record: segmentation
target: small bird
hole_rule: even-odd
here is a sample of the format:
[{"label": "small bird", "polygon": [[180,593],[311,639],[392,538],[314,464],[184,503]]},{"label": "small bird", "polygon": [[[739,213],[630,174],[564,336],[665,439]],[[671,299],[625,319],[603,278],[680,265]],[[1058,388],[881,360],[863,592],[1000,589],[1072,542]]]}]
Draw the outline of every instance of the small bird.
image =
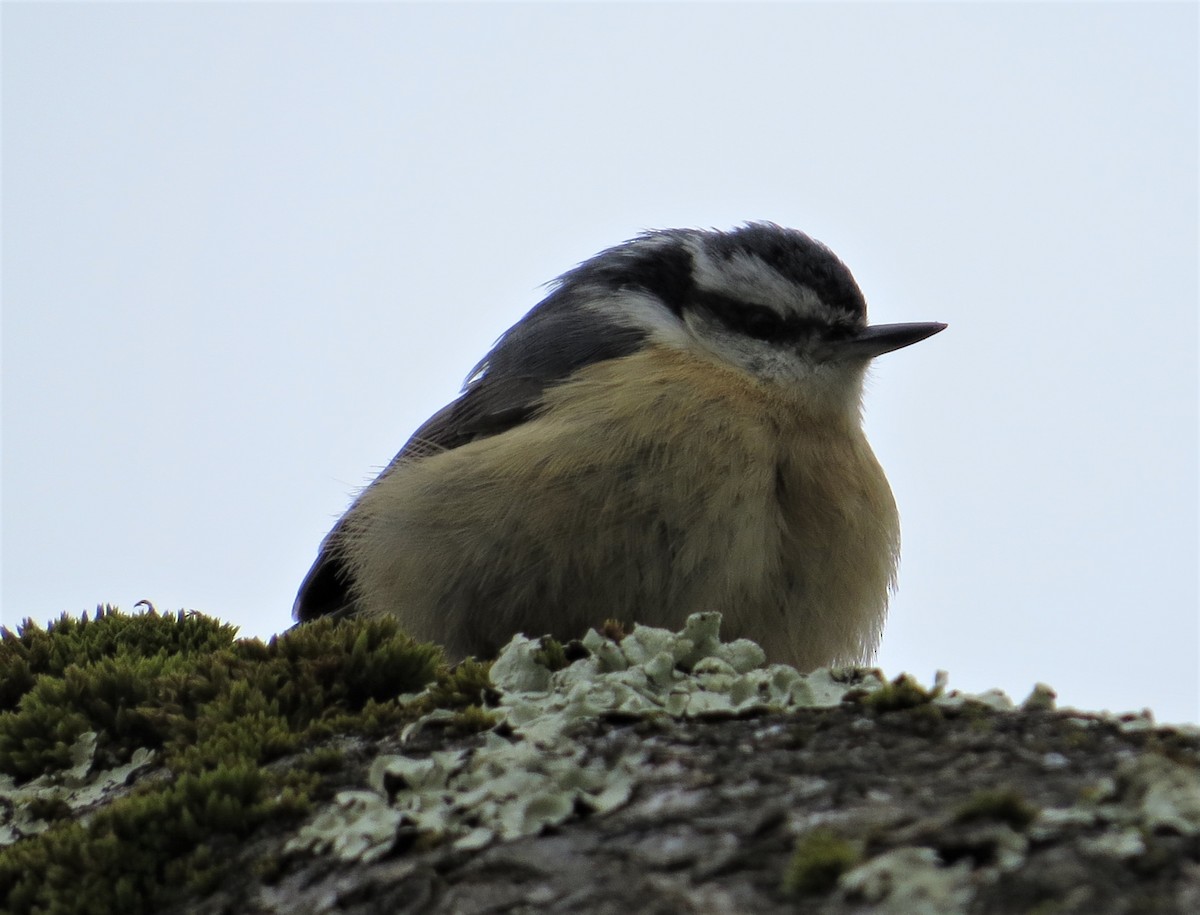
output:
[{"label": "small bird", "polygon": [[302,622],[332,613],[393,614],[415,638],[443,643],[451,657],[491,656],[517,632],[571,639],[610,617],[677,629],[693,611],[721,610],[725,638],[754,638],[772,660],[804,669],[869,660],[879,640],[898,561],[900,523],[892,492],[860,424],[864,377],[871,358],[918,342],[946,328],[942,323],[867,325],[865,299],[849,270],[828,248],[798,230],[755,221],[729,231],[678,229],[651,231],[600,253],[559,277],[543,300],[502,336],[468,377],[461,395],[422,425],[327,535],[295,601],[294,616]]}]

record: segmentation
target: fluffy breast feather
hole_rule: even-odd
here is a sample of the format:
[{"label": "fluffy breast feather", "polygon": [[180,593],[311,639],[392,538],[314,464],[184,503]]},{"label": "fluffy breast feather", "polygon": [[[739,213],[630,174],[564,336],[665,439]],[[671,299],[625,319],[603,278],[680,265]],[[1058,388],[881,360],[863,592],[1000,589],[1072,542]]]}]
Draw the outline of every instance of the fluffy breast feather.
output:
[{"label": "fluffy breast feather", "polygon": [[632,356],[589,365],[547,393],[543,407],[529,420],[503,433],[403,464],[362,495],[348,521],[343,550],[361,603],[368,612],[397,613],[415,636],[442,641],[454,655],[492,652],[516,632],[571,638],[610,617],[662,626],[679,626],[691,611],[715,609],[725,613],[727,637],[754,637],[773,659],[805,666],[864,659],[878,638],[899,542],[892,495],[857,423],[816,423],[787,392],[710,359],[665,347],[650,347]]}]

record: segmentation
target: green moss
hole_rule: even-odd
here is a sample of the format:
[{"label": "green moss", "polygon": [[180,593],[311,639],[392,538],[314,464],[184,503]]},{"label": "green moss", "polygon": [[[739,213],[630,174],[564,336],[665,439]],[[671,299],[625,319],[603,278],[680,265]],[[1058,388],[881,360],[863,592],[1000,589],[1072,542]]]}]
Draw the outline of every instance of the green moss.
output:
[{"label": "green moss", "polygon": [[[166,776],[146,780],[131,793],[108,804],[85,825],[65,817],[61,803],[36,813],[53,813],[58,821],[45,832],[0,849],[0,898],[7,900],[5,912],[153,912],[165,906],[181,889],[201,890],[224,878],[214,849],[240,841],[268,822],[303,817],[324,773],[342,767],[338,750],[312,751],[287,768],[265,765],[329,735],[344,733],[375,735],[414,719],[420,710],[396,697],[415,692],[437,678],[448,700],[481,678],[479,669],[451,675],[438,647],[414,642],[390,619],[324,620],[291,630],[269,642],[233,639],[233,628],[197,614],[126,614],[104,607],[93,620],[63,618],[43,630],[28,621],[15,633],[0,632],[1,693],[10,703],[0,715],[0,770],[22,781],[79,764],[71,753],[81,734],[96,732],[95,770],[126,762],[139,747],[157,750]],[[478,709],[464,713],[464,725],[487,714]]]},{"label": "green moss", "polygon": [[1027,801],[1018,793],[1010,789],[987,789],[976,792],[955,811],[955,819],[960,822],[966,822],[978,820],[993,820],[1005,823],[1018,832],[1024,829],[1038,816],[1038,809]]},{"label": "green moss", "polygon": [[[197,637],[179,638],[172,654],[162,630],[164,619],[188,627],[205,618],[193,615],[161,616],[150,613],[128,617],[110,609],[99,621],[122,631],[127,644],[158,648],[152,656],[133,651],[92,660],[89,652],[101,639],[82,642],[75,627],[59,625],[44,639],[35,640],[41,654],[58,660],[23,693],[17,710],[0,715],[0,769],[21,781],[69,767],[72,742],[88,730],[98,732],[97,764],[105,767],[127,761],[135,748],[168,749],[172,762],[191,772],[204,768],[199,759],[251,755],[263,762],[291,751],[308,726],[326,716],[360,711],[372,702],[388,702],[398,695],[420,689],[436,676],[443,655],[438,647],[414,642],[390,620],[322,621],[292,630],[266,645],[256,640],[209,642],[207,653],[196,646]],[[82,662],[68,664],[56,642],[82,645]],[[139,640],[138,622],[149,634]],[[37,630],[28,622],[21,632]]]},{"label": "green moss", "polygon": [[[444,657],[440,647],[416,642],[404,633],[393,618],[333,620],[324,618],[272,639],[264,655],[276,666],[261,671],[258,685],[275,691],[284,714],[292,718],[316,718],[332,705],[356,709],[364,707],[370,700],[387,701],[402,693],[419,690],[435,678]],[[247,653],[261,649],[261,643],[239,643]]]},{"label": "green moss", "polygon": [[534,657],[537,662],[552,672],[564,669],[569,663],[562,644],[549,636],[542,638],[539,648]]},{"label": "green moss", "polygon": [[299,768],[316,773],[327,773],[339,771],[344,767],[346,760],[343,751],[334,747],[320,747],[307,752],[297,763]]},{"label": "green moss", "polygon": [[455,736],[476,733],[490,729],[496,726],[498,719],[494,713],[488,711],[477,705],[473,705],[459,711],[449,723],[448,733]]},{"label": "green moss", "polygon": [[71,808],[61,796],[42,796],[33,798],[27,805],[27,812],[35,819],[49,822],[69,818],[71,814]]},{"label": "green moss", "polygon": [[799,837],[796,841],[792,857],[785,872],[782,883],[783,892],[789,895],[809,895],[825,893],[833,889],[841,875],[856,865],[861,860],[861,852],[855,844],[826,829],[817,829]]},{"label": "green moss", "polygon": [[[71,767],[71,747],[80,736],[90,729],[86,716],[68,707],[55,707],[52,696],[57,690],[48,690],[45,695],[26,705],[21,714],[10,713],[0,717],[0,771],[13,775],[17,780],[25,780],[43,773]],[[62,687],[61,681],[57,681],[54,686]]]},{"label": "green moss", "polygon": [[862,695],[859,700],[863,706],[878,712],[883,713],[913,708],[931,703],[938,694],[938,690],[927,690],[908,674],[903,674],[879,689]]},{"label": "green moss", "polygon": [[150,712],[156,702],[155,687],[166,670],[180,662],[161,654],[153,657],[119,656],[81,665],[68,665],[59,675],[39,674],[33,687],[24,695],[17,710],[0,716],[0,769],[22,780],[70,766],[70,746],[85,731],[95,731],[102,737],[98,746],[98,760],[102,766],[125,761],[138,746],[160,748],[170,723]]},{"label": "green moss", "polygon": [[15,708],[21,697],[31,689],[40,674],[61,675],[69,665],[82,665],[117,656],[150,657],[160,654],[182,654],[214,651],[232,644],[237,628],[197,613],[158,614],[153,612],[135,615],[123,614],[106,605],[98,607],[91,620],[86,613],[78,618],[64,614],[44,629],[28,619],[14,631],[0,626],[0,713]]},{"label": "green moss", "polygon": [[418,703],[407,705],[394,701],[378,702],[370,699],[362,709],[349,712],[333,711],[310,724],[304,731],[304,744],[311,744],[343,733],[352,733],[369,738],[376,738],[397,732],[404,725],[420,717],[422,706]]},{"label": "green moss", "polygon": [[425,699],[428,708],[464,708],[485,703],[493,703],[496,692],[490,680],[491,661],[480,661],[470,658],[448,669],[443,669],[439,674],[436,681],[430,688]]},{"label": "green moss", "polygon": [[279,786],[257,766],[242,763],[197,775],[183,775],[165,788],[153,786],[100,811],[87,826],[70,823],[5,849],[0,855],[0,894],[8,900],[8,912],[153,912],[167,902],[174,888],[211,886],[219,876],[212,860],[212,841],[244,838],[269,819],[298,816],[308,810],[305,798],[294,790],[277,791]]}]

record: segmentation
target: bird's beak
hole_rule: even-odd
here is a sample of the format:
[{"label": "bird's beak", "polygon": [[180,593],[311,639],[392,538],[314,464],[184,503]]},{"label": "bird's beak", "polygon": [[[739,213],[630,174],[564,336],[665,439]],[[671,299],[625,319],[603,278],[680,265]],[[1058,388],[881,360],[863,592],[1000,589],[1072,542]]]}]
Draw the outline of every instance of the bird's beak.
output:
[{"label": "bird's beak", "polygon": [[923,322],[875,325],[868,326],[853,337],[834,343],[834,356],[838,359],[868,359],[903,348],[921,341],[945,329],[948,325],[938,322]]}]

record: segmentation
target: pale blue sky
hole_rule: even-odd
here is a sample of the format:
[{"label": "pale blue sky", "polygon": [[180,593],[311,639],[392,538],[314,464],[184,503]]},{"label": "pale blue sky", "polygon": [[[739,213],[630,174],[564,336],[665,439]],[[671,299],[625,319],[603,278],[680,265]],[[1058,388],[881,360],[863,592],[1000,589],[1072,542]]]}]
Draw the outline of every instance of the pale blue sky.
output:
[{"label": "pale blue sky", "polygon": [[719,226],[766,218],[803,229],[831,245],[855,271],[876,321],[947,320],[947,333],[879,361],[866,401],[869,432],[896,491],[905,530],[901,578],[878,663],[929,680],[942,667],[959,688],[1003,687],[1019,700],[1040,679],[1079,708],[1152,709],[1165,721],[1200,717],[1198,590],[1197,7],[1193,4],[581,4],[553,5],[27,4],[3,3],[3,623],[147,599],[219,615],[262,637],[287,627],[293,594],[330,523],[424,418],[448,401],[488,345],[539,298],[539,285],[599,250],[651,226]]}]

